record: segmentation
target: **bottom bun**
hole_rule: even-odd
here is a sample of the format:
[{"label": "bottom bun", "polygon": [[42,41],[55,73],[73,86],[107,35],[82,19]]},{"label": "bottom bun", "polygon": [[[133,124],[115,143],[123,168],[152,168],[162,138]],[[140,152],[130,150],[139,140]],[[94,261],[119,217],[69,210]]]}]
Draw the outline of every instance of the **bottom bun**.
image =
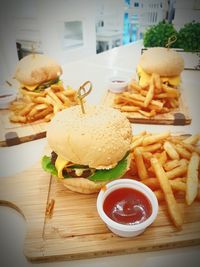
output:
[{"label": "bottom bun", "polygon": [[94,182],[89,180],[85,178],[66,178],[68,179],[63,179],[62,182],[65,187],[72,191],[84,194],[90,194],[94,193],[99,192],[102,187],[108,182]]}]

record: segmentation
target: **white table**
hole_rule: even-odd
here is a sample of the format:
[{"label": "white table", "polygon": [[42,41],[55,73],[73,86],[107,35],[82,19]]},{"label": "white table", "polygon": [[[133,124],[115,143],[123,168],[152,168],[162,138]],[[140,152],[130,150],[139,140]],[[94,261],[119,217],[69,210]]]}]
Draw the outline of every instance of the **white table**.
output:
[{"label": "white table", "polygon": [[[82,260],[35,264],[28,262],[23,254],[23,246],[26,230],[26,223],[20,214],[16,211],[10,208],[4,207],[0,207],[0,266],[4,267],[23,266],[57,267],[70,266],[111,266],[119,267],[117,266],[154,267],[160,266],[167,267],[167,266],[184,267],[188,266],[195,267],[200,266],[200,246],[174,249],[151,252],[138,253],[127,255]],[[99,54],[84,61],[80,61],[69,64],[63,67],[64,74],[62,78],[66,84],[69,84],[76,88],[82,83],[87,80],[91,80],[94,87],[93,91],[87,100],[92,103],[98,103],[107,88],[109,77],[115,74],[123,74],[129,77],[134,76],[137,63],[140,55],[141,42],[130,45],[112,49],[112,50]],[[169,129],[173,132],[178,132],[195,133],[200,132],[199,122],[200,108],[199,102],[200,98],[200,88],[199,90],[200,79],[198,71],[183,71],[183,78],[184,92],[192,117],[192,124],[185,126],[177,126],[151,125],[133,124],[133,132],[137,133],[145,129],[152,132],[160,132]],[[0,148],[0,176],[12,175],[30,167],[41,158],[46,143],[46,139],[42,139],[12,147],[4,148]]]}]

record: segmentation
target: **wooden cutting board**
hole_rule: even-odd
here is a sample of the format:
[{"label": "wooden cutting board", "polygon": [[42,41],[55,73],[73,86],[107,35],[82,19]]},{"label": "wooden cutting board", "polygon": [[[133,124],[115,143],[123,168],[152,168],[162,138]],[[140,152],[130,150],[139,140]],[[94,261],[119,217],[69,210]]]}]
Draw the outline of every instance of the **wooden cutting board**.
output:
[{"label": "wooden cutting board", "polygon": [[[129,120],[130,122],[134,123],[155,124],[177,125],[184,125],[191,124],[191,119],[188,108],[184,99],[183,95],[182,93],[179,99],[179,107],[168,113],[162,114],[158,114],[154,117],[148,118],[137,112],[123,112]],[[113,106],[114,102],[114,99],[116,94],[109,91],[108,90],[102,101],[103,104],[109,106]]]},{"label": "wooden cutting board", "polygon": [[[96,202],[97,194],[89,195],[84,195],[67,190],[64,186],[42,170],[39,162],[28,170],[11,177],[0,178],[0,204],[9,206],[19,211],[25,217],[27,224],[27,231],[24,243],[24,255],[31,261],[48,261],[67,260],[126,254],[134,252],[140,252],[158,250],[169,248],[188,246],[200,244],[200,207],[199,202],[193,203],[189,208],[180,203],[180,207],[184,215],[184,223],[183,228],[180,232],[173,226],[168,216],[165,204],[160,205],[157,220],[141,235],[134,238],[122,238],[117,236],[110,232],[98,216],[96,208]],[[55,201],[54,208],[52,217],[45,217],[46,208],[53,198]]]},{"label": "wooden cutting board", "polygon": [[10,146],[15,145],[26,142],[31,141],[42,138],[46,136],[46,130],[48,123],[42,122],[39,121],[31,124],[13,123],[9,121],[10,110],[6,109],[4,110],[0,110],[0,147],[6,146]]}]

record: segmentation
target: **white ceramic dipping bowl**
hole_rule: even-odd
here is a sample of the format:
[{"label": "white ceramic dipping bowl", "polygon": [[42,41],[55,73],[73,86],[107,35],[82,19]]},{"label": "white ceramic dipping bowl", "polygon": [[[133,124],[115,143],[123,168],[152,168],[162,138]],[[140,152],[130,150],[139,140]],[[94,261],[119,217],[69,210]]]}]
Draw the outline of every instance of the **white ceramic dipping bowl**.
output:
[{"label": "white ceramic dipping bowl", "polygon": [[123,92],[126,88],[128,84],[128,79],[126,77],[122,76],[112,76],[109,80],[109,90],[114,93],[119,93]]},{"label": "white ceramic dipping bowl", "polygon": [[0,109],[5,109],[9,107],[10,103],[16,99],[17,95],[17,90],[12,88],[0,88]]},{"label": "white ceramic dipping bowl", "polygon": [[[111,231],[117,235],[123,237],[132,237],[136,236],[140,234],[149,226],[154,222],[158,213],[158,202],[156,197],[152,190],[142,183],[131,179],[119,179],[111,182],[106,185],[106,188],[102,188],[98,195],[97,200],[97,210],[100,217]],[[111,192],[121,188],[129,188],[137,190],[135,191],[139,191],[142,193],[147,197],[151,204],[152,211],[149,217],[145,220],[140,223],[136,224],[122,224],[117,222],[113,220],[109,217],[106,214],[103,207],[104,203],[104,201]]]}]

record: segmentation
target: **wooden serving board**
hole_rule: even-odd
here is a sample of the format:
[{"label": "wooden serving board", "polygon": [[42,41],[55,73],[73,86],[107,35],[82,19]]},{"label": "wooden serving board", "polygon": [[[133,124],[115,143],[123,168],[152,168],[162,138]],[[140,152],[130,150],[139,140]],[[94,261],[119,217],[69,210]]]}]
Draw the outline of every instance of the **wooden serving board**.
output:
[{"label": "wooden serving board", "polygon": [[[179,99],[179,108],[173,110],[168,113],[161,114],[157,114],[156,116],[149,118],[148,118],[137,112],[123,112],[129,120],[129,121],[134,123],[155,124],[178,125],[184,125],[191,124],[191,119],[188,108],[182,94],[181,93],[181,97]],[[109,91],[108,90],[102,101],[102,103],[109,106],[113,106],[114,104],[114,99],[116,94]]]},{"label": "wooden serving board", "polygon": [[7,109],[3,110],[0,110],[0,147],[6,146],[10,146],[15,145],[26,142],[31,141],[42,138],[46,136],[46,131],[47,125],[48,123],[38,121],[38,122],[33,123],[29,124],[15,123],[10,122],[9,119],[10,111]]},{"label": "wooden serving board", "polygon": [[[85,195],[69,191],[64,186],[42,170],[39,161],[35,166],[15,176],[0,179],[0,204],[12,207],[19,211],[25,217],[27,224],[27,231],[24,244],[24,255],[31,261],[48,261],[67,260],[126,254],[134,252],[138,252],[158,250],[169,248],[188,246],[200,244],[200,206],[198,201],[187,208],[184,204],[179,204],[181,209],[184,214],[184,223],[183,228],[180,232],[173,226],[168,216],[165,204],[160,205],[158,217],[155,221],[143,234],[133,238],[122,238],[117,236],[110,232],[106,226],[101,220],[97,213],[96,206],[96,202],[97,194],[89,195]],[[46,208],[52,199],[55,200],[53,213],[51,217],[45,217]]]}]

